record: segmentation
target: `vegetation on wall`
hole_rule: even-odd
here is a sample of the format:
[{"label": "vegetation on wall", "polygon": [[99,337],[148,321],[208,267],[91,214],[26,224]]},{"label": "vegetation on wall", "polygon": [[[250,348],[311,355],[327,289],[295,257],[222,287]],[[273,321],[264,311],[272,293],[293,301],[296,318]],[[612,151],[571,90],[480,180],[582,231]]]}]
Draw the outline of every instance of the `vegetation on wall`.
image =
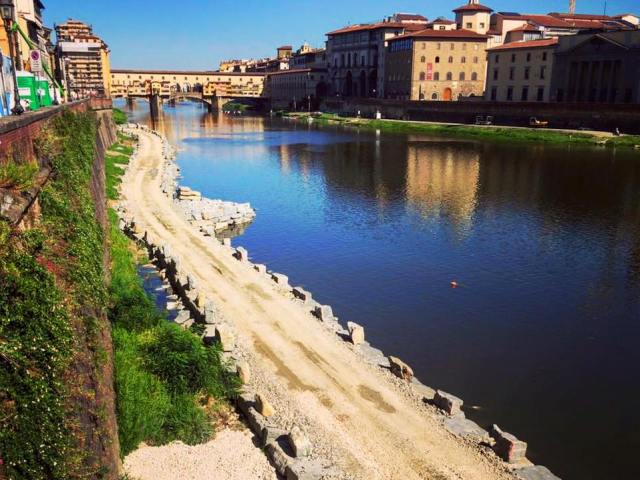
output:
[{"label": "vegetation on wall", "polygon": [[81,450],[74,438],[75,424],[70,399],[80,392],[74,392],[76,372],[72,371],[78,338],[86,336],[89,344],[96,325],[96,314],[102,311],[106,297],[102,267],[103,235],[94,215],[94,206],[89,187],[91,180],[96,122],[93,114],[75,114],[68,112],[53,120],[40,137],[37,147],[39,157],[49,159],[55,173],[40,194],[42,216],[38,226],[26,232],[10,232],[7,224],[1,222],[0,269],[0,453],[6,474],[11,479],[48,479],[77,478],[88,475],[87,452]]},{"label": "vegetation on wall", "polygon": [[118,125],[122,125],[128,122],[127,116],[126,116],[125,112],[117,108],[113,108],[113,119],[117,126]]},{"label": "vegetation on wall", "polygon": [[[116,213],[112,209],[109,213],[111,225],[110,232],[111,274],[109,316],[113,326],[118,421],[121,452],[123,456],[134,450],[143,441],[158,446],[178,439],[191,445],[207,441],[213,434],[212,419],[221,401],[236,395],[237,379],[224,370],[219,349],[205,347],[200,337],[168,321],[145,291],[136,266],[147,259],[134,243],[118,230]],[[121,137],[120,142],[107,157],[107,185],[112,199],[117,198],[117,186],[132,149],[127,140]]]},{"label": "vegetation on wall", "polygon": [[36,163],[18,164],[11,160],[10,160],[5,164],[0,166],[0,188],[20,190],[25,190],[33,186],[38,171],[38,167]]}]

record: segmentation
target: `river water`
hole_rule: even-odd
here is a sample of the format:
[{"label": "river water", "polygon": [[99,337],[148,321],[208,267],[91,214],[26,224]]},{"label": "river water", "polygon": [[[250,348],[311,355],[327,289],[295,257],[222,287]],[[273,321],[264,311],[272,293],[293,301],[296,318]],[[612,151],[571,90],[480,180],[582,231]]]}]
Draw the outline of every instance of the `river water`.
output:
[{"label": "river water", "polygon": [[[185,184],[213,198],[251,203],[258,211],[257,219],[234,244],[247,247],[253,261],[289,275],[292,284],[306,287],[318,301],[332,305],[343,323],[350,320],[364,325],[368,340],[375,346],[408,362],[422,382],[460,396],[470,408],[466,415],[486,427],[494,423],[529,443],[529,458],[566,479],[640,479],[640,465],[634,457],[640,446],[640,347],[640,154],[631,151],[482,142],[298,124],[276,118],[212,116],[196,104],[183,104],[166,110],[156,125],[177,147]],[[135,105],[132,117],[151,126],[146,103]]]}]

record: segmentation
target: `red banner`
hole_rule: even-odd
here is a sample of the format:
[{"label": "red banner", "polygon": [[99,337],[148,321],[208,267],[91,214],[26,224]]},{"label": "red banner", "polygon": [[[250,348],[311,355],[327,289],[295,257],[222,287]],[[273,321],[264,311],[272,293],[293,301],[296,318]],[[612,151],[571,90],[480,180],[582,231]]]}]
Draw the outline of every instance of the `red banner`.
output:
[{"label": "red banner", "polygon": [[428,80],[433,80],[433,65],[432,63],[428,63],[427,65],[426,78]]}]

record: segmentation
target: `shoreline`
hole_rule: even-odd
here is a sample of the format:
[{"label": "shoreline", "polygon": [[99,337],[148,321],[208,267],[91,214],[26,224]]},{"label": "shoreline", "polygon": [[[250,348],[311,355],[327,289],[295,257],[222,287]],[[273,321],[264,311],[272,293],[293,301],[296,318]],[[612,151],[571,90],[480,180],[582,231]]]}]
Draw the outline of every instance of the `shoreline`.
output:
[{"label": "shoreline", "polygon": [[337,125],[378,130],[388,133],[415,134],[428,134],[440,136],[489,141],[527,143],[538,143],[562,145],[578,145],[602,147],[621,147],[640,151],[640,135],[627,135],[615,136],[608,132],[588,131],[508,126],[492,126],[400,120],[386,119],[375,119],[351,117],[343,117],[336,114],[323,113],[319,116],[307,113],[288,112],[283,114],[283,118],[325,125]]},{"label": "shoreline", "polygon": [[[464,417],[461,408],[464,402],[452,395],[427,387],[414,378],[410,367],[394,357],[388,357],[364,341],[364,328],[349,322],[346,329],[341,325],[329,306],[316,303],[310,293],[299,287],[290,286],[286,275],[268,271],[265,265],[255,265],[249,261],[249,254],[243,247],[231,248],[228,240],[219,241],[212,237],[204,237],[206,241],[236,262],[243,275],[260,276],[262,284],[269,282],[272,292],[306,313],[305,318],[313,322],[307,326],[319,325],[329,340],[347,349],[380,379],[398,392],[424,415],[433,417],[438,425],[483,456],[495,452],[513,463],[489,460],[506,472],[512,471],[520,478],[556,479],[546,468],[532,465],[525,457],[526,444],[496,428],[490,433]],[[236,361],[236,371],[252,371],[259,369],[255,356],[255,345],[241,344],[238,325],[221,314],[219,306],[197,290],[199,282],[169,244],[164,243],[153,234],[141,220],[137,220],[128,212],[126,204],[121,203],[118,209],[121,219],[121,228],[148,248],[150,256],[191,314],[184,322],[197,322],[204,325],[203,340],[208,343],[221,342],[230,360]],[[254,399],[264,394],[250,389],[251,394],[240,396],[238,407],[244,413],[257,436],[265,438],[266,451],[274,464],[285,474],[288,469],[302,468],[304,472],[333,467],[332,454],[312,455],[313,462],[296,460],[277,439],[292,434],[291,422],[274,422],[259,412]],[[164,138],[145,127],[141,129],[161,139],[163,145],[162,178],[166,180],[166,172],[177,174],[172,148]],[[390,413],[396,409],[383,400],[378,391],[368,392],[365,387],[365,398]],[[282,367],[281,362],[268,348],[262,352],[275,364],[281,376],[290,377]],[[285,409],[291,407],[285,399],[271,397],[272,404]],[[313,435],[302,435],[307,440],[319,440]],[[314,444],[313,451],[324,452],[321,446]],[[336,474],[335,478],[358,478]],[[461,478],[499,478],[490,476]],[[307,430],[314,428],[307,424]]]}]

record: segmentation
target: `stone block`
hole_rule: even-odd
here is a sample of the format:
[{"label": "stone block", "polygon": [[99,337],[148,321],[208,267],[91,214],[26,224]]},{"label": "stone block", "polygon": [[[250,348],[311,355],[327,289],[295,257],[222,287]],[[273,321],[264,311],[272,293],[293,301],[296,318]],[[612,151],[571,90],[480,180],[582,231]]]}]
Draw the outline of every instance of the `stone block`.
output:
[{"label": "stone block", "polygon": [[295,297],[301,300],[306,303],[308,303],[312,301],[312,294],[300,287],[294,287],[292,292]]},{"label": "stone block", "polygon": [[494,424],[491,429],[490,435],[496,440],[493,448],[496,454],[505,461],[509,463],[517,463],[524,460],[526,457],[527,443],[518,439],[512,434],[502,431],[498,426]]},{"label": "stone block", "polygon": [[271,276],[272,280],[279,286],[283,288],[289,288],[288,277],[285,275],[277,273],[273,273]]},{"label": "stone block", "polygon": [[272,425],[267,425],[262,431],[260,438],[261,446],[264,447],[270,443],[276,442],[280,438],[287,435],[287,431],[279,428]]},{"label": "stone block", "polygon": [[260,264],[256,264],[255,263],[254,268],[257,272],[261,274],[265,274],[267,273],[267,269],[266,265]]},{"label": "stone block", "polygon": [[405,363],[396,357],[392,356],[388,357],[391,372],[398,377],[408,382],[411,382],[413,375],[413,370]]},{"label": "stone block", "polygon": [[247,262],[249,258],[248,255],[248,251],[242,247],[237,247],[236,250],[235,256],[239,261],[243,262]]},{"label": "stone block", "polygon": [[553,474],[550,470],[543,466],[539,465],[535,465],[516,469],[515,472],[517,477],[523,480],[561,480],[560,478]]},{"label": "stone block", "polygon": [[271,404],[266,400],[263,395],[259,394],[255,394],[255,407],[258,412],[264,416],[267,417],[273,416],[275,413],[275,411]]},{"label": "stone block", "polygon": [[223,238],[222,240],[222,244],[227,247],[231,247],[232,245],[231,239],[229,238]]},{"label": "stone block", "polygon": [[476,443],[487,442],[489,439],[489,433],[474,422],[463,417],[459,416],[455,416],[446,419],[444,423],[445,428],[450,432],[456,435],[470,440]]},{"label": "stone block", "polygon": [[276,442],[271,442],[266,446],[265,451],[267,456],[278,473],[283,476],[286,475],[287,467],[294,461],[291,457],[285,453],[281,446]]},{"label": "stone block", "polygon": [[254,403],[255,395],[248,393],[242,393],[236,398],[236,403],[241,412],[247,416],[249,412],[249,409],[254,407],[255,401]]},{"label": "stone block", "polygon": [[195,305],[199,308],[197,309],[203,310],[206,304],[206,299],[205,295],[201,292],[199,292],[196,298],[195,303]]},{"label": "stone block", "polygon": [[435,398],[436,390],[430,387],[423,384],[418,380],[414,377],[412,381],[413,388],[416,393],[420,396],[423,401],[427,401],[431,402]]},{"label": "stone block", "polygon": [[249,364],[245,361],[239,361],[236,366],[236,372],[239,378],[244,385],[250,382],[251,376],[251,372]]},{"label": "stone block", "polygon": [[462,413],[461,408],[463,404],[463,400],[453,395],[448,393],[441,390],[437,390],[433,401],[436,406],[441,409],[449,415],[458,415]]},{"label": "stone block", "polygon": [[286,470],[285,480],[318,480],[339,477],[339,473],[333,469],[324,465],[315,459],[304,458],[291,461]]},{"label": "stone block", "polygon": [[288,442],[294,454],[294,457],[307,457],[311,455],[312,451],[312,447],[311,443],[306,435],[298,426],[294,426],[290,432],[287,437]]},{"label": "stone block", "polygon": [[197,288],[198,283],[196,279],[191,275],[187,275],[187,287],[192,290]]},{"label": "stone block", "polygon": [[333,314],[332,309],[330,306],[326,305],[318,305],[320,306],[316,306],[314,314],[322,321],[326,321],[333,320],[334,318]]},{"label": "stone block", "polygon": [[262,434],[263,429],[268,425],[267,419],[262,415],[253,407],[249,407],[247,410],[246,417],[250,428],[259,439]]},{"label": "stone block", "polygon": [[190,312],[186,311],[187,310],[183,310],[179,312],[174,321],[177,324],[181,325],[188,321],[190,318]]},{"label": "stone block", "polygon": [[228,352],[232,351],[235,347],[235,338],[229,327],[226,325],[219,325],[215,327],[215,336],[216,340],[220,345],[223,352]]},{"label": "stone block", "polygon": [[351,342],[355,345],[359,345],[365,342],[365,337],[364,328],[358,324],[351,322],[347,322],[347,329],[348,329]]},{"label": "stone block", "polygon": [[210,346],[214,344],[216,340],[216,330],[215,325],[207,325],[206,324],[205,329],[203,336],[203,340],[205,344],[205,345]]}]

